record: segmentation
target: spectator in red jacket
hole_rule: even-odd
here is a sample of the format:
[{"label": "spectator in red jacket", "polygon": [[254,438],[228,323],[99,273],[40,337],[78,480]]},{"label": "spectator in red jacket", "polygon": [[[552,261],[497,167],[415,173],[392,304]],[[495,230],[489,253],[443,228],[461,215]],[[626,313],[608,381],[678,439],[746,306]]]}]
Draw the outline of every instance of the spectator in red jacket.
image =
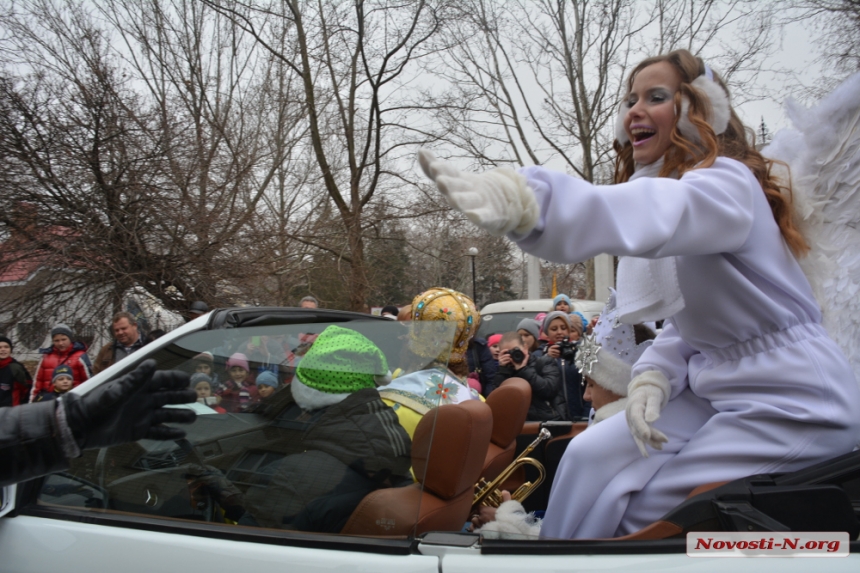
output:
[{"label": "spectator in red jacket", "polygon": [[52,347],[40,349],[42,357],[37,368],[36,377],[30,396],[30,401],[34,401],[35,397],[44,392],[53,393],[52,376],[56,368],[61,365],[67,365],[71,367],[75,386],[89,379],[92,371],[92,365],[86,352],[87,348],[85,344],[75,341],[73,331],[66,324],[58,324],[51,331]]},{"label": "spectator in red jacket", "polygon": [[22,364],[18,362],[11,356],[13,347],[11,340],[5,336],[0,336],[0,407],[16,406],[28,402],[30,389],[32,385],[32,377]]}]

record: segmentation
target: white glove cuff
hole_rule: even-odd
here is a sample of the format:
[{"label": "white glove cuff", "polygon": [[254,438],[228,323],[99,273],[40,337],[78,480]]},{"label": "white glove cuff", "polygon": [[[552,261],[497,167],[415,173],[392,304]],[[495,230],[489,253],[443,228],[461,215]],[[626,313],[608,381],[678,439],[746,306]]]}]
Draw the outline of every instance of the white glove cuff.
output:
[{"label": "white glove cuff", "polygon": [[640,373],[632,380],[628,386],[628,396],[632,396],[636,389],[649,385],[653,386],[661,390],[663,396],[661,406],[661,410],[665,407],[668,402],[671,391],[671,387],[667,378],[662,372],[655,370],[651,370]]}]

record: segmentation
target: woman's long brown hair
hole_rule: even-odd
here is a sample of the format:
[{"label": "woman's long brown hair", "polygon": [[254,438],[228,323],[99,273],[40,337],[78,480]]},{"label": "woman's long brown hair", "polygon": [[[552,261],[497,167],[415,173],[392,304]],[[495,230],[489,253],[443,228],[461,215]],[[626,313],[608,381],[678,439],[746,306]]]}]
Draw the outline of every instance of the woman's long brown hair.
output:
[{"label": "woman's long brown hair", "polygon": [[[783,237],[796,257],[807,253],[810,248],[804,237],[793,221],[793,203],[790,183],[785,185],[771,172],[774,162],[761,155],[750,141],[754,139],[754,133],[747,137],[747,130],[734,111],[730,108],[730,117],[727,129],[717,136],[706,120],[711,111],[709,99],[691,86],[691,82],[706,72],[703,61],[686,50],[677,50],[664,55],[649,58],[637,65],[628,78],[628,92],[631,91],[634,78],[645,67],[661,62],[666,62],[672,65],[681,78],[680,88],[674,95],[676,125],[670,136],[672,145],[664,156],[664,163],[658,176],[665,177],[675,172],[680,176],[692,169],[711,167],[718,156],[729,157],[742,163],[750,169],[761,185]],[[634,172],[633,149],[630,141],[621,146],[617,140],[614,145],[617,155],[615,171],[615,183],[628,181]],[[676,126],[680,114],[684,95],[689,102],[689,119],[699,133],[700,142],[693,142],[683,136]],[[715,72],[714,79],[728,94],[726,86]]]}]

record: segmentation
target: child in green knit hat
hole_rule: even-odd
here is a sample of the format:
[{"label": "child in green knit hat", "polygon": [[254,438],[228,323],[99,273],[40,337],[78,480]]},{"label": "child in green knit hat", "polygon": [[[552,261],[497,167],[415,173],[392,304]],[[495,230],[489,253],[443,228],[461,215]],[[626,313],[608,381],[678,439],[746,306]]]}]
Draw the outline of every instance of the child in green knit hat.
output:
[{"label": "child in green knit hat", "polygon": [[359,332],[331,324],[321,333],[297,367],[296,374],[291,386],[294,399],[299,406],[306,410],[313,410],[339,403],[352,393],[365,388],[373,388],[387,384],[392,380],[385,355],[374,343]]}]

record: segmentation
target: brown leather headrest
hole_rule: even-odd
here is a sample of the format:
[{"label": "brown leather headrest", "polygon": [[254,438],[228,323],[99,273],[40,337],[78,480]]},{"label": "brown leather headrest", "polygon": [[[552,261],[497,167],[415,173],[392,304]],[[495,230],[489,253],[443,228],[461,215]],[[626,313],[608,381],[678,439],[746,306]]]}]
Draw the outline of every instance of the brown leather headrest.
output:
[{"label": "brown leather headrest", "polygon": [[414,474],[424,487],[440,498],[447,500],[473,488],[481,474],[492,431],[492,413],[487,405],[477,400],[470,400],[457,404],[443,405],[427,413],[420,421],[413,436],[412,459]]},{"label": "brown leather headrest", "polygon": [[521,378],[509,378],[489,395],[486,401],[492,412],[493,418],[493,429],[491,441],[495,444],[503,448],[507,447],[520,433],[527,416],[531,400],[531,388],[527,381]]}]

